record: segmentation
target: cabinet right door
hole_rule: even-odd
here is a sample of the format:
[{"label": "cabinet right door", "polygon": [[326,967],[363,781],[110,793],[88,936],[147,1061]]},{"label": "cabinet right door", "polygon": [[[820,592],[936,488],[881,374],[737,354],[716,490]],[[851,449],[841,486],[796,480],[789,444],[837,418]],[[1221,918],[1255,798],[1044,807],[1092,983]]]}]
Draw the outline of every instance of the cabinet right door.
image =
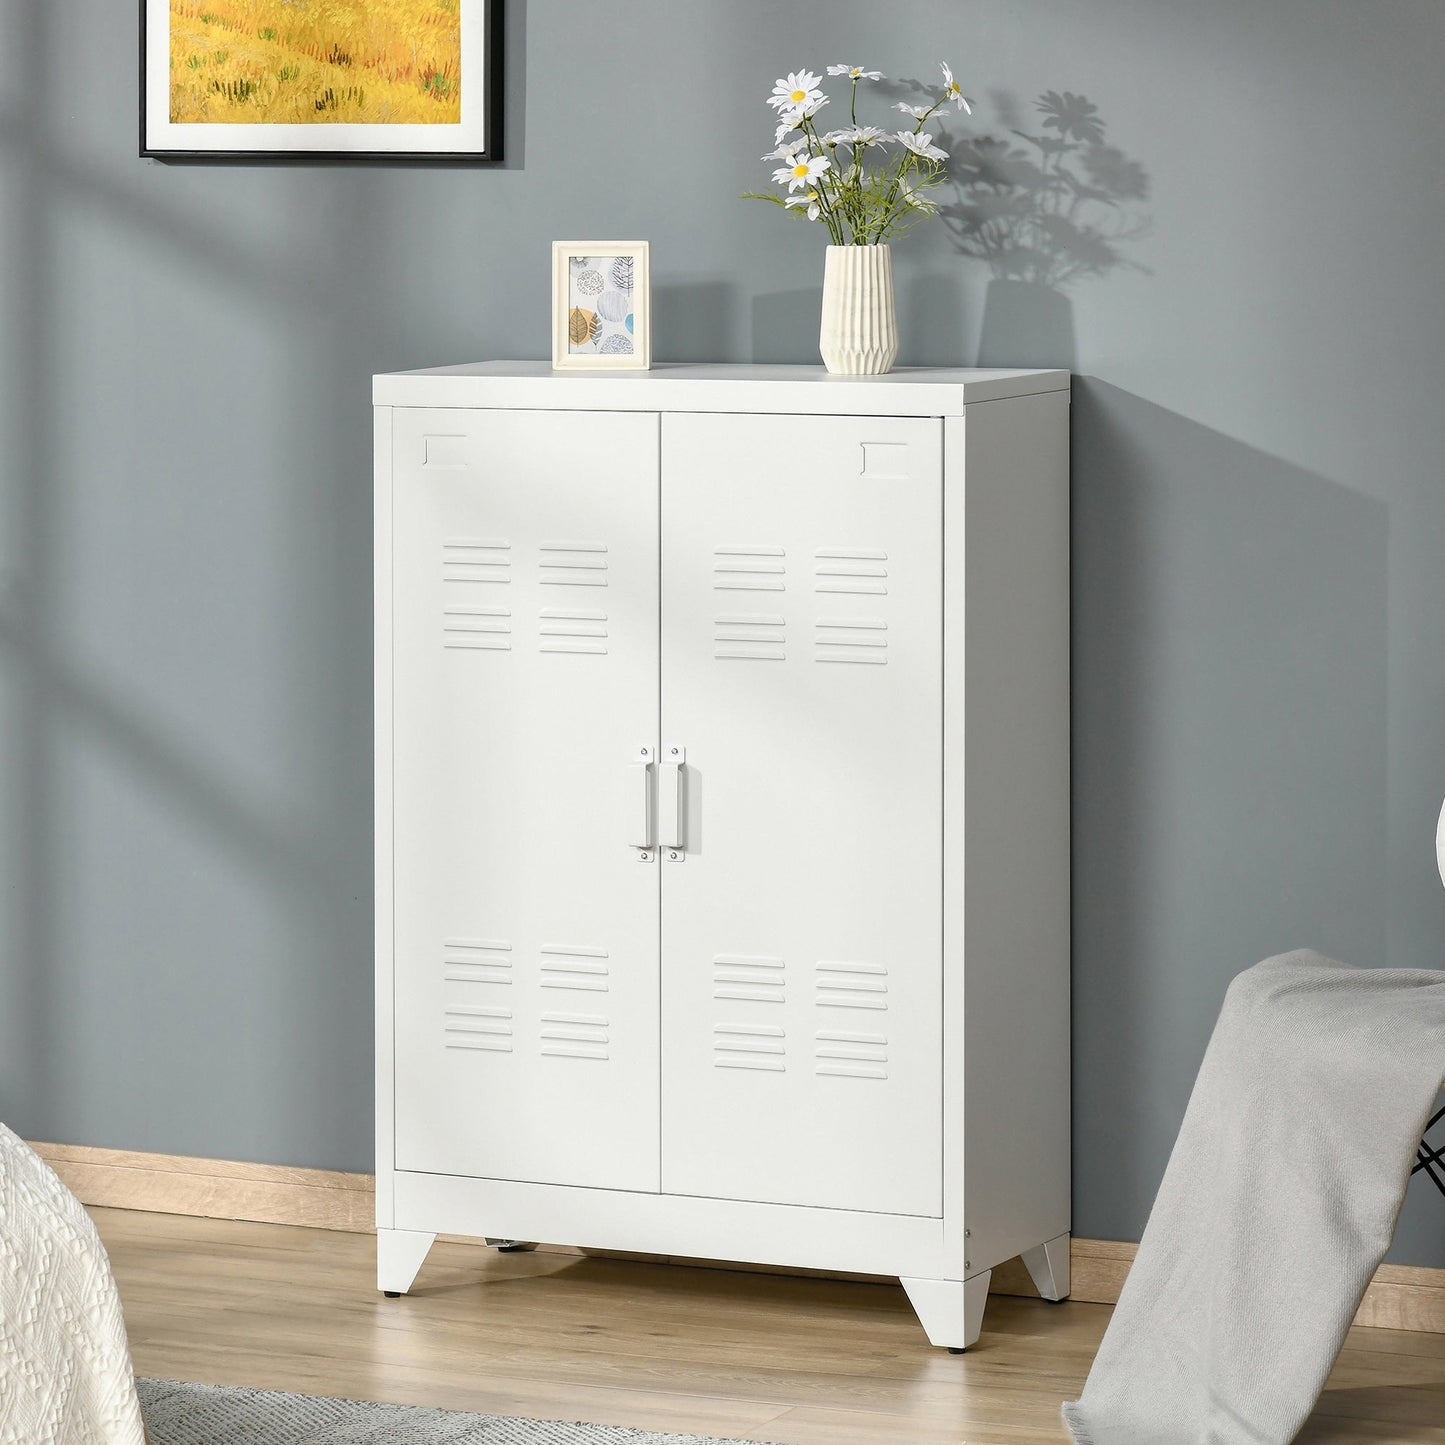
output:
[{"label": "cabinet right door", "polygon": [[942,423],[935,419],[672,414],[663,418],[662,754],[682,757],[676,812],[660,818],[664,842],[675,825],[687,844],[680,860],[663,853],[663,1192],[924,1216],[942,1214]]}]

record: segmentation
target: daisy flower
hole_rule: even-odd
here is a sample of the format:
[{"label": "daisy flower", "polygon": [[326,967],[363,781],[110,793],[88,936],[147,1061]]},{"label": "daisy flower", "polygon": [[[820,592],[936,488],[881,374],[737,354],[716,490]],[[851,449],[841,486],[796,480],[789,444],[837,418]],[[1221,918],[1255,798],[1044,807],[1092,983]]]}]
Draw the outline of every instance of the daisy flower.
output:
[{"label": "daisy flower", "polygon": [[883,79],[882,73],[875,70],[869,70],[859,67],[853,67],[843,64],[827,66],[827,73],[831,76],[847,76],[855,81],[860,79],[877,80]]},{"label": "daisy flower", "polygon": [[775,145],[781,145],[785,137],[792,133],[797,127],[788,121],[784,121],[777,126],[775,133]]},{"label": "daisy flower", "polygon": [[780,145],[773,151],[764,155],[760,158],[765,161],[777,161],[791,163],[795,154],[804,148],[806,144],[805,140],[799,136],[791,142]]},{"label": "daisy flower", "polygon": [[947,152],[931,144],[932,136],[928,133],[916,134],[905,131],[899,131],[896,136],[906,148],[922,158],[938,161],[946,160],[949,156]]},{"label": "daisy flower", "polygon": [[797,110],[783,113],[783,119],[792,121],[795,126],[802,120],[812,118],[825,106],[830,103],[827,96],[819,96],[813,103],[806,107]]},{"label": "daisy flower", "polygon": [[945,84],[945,102],[950,99],[955,101],[958,109],[971,115],[971,108],[954,77],[950,67],[947,63],[941,63]]},{"label": "daisy flower", "polygon": [[904,181],[901,186],[901,194],[906,205],[914,207],[924,214],[935,214],[938,208],[936,203],[911,183]]},{"label": "daisy flower", "polygon": [[773,172],[773,179],[780,184],[787,183],[790,191],[798,191],[831,169],[830,160],[820,156],[811,156],[799,151],[788,162]]},{"label": "daisy flower", "polygon": [[794,209],[806,207],[806,215],[809,220],[817,220],[821,216],[818,191],[812,190],[801,196],[791,196],[786,199],[785,206]]},{"label": "daisy flower", "polygon": [[822,99],[822,93],[817,89],[820,77],[808,71],[792,73],[776,82],[768,103],[781,113],[789,113],[805,109],[810,105]]},{"label": "daisy flower", "polygon": [[931,113],[932,107],[919,105],[914,106],[900,101],[894,108],[899,111],[920,120],[924,119]]},{"label": "daisy flower", "polygon": [[846,128],[829,132],[823,138],[827,143],[835,145],[841,144],[862,145],[882,144],[891,143],[892,135],[875,126],[864,126],[854,125]]}]

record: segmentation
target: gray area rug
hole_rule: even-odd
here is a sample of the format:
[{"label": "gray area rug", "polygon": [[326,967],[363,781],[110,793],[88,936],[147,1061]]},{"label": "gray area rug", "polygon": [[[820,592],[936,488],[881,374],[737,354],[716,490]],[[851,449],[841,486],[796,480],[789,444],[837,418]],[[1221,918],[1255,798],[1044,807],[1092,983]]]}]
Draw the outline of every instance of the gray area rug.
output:
[{"label": "gray area rug", "polygon": [[150,1445],[758,1445],[753,1442],[667,1434],[588,1424],[481,1415],[251,1389],[143,1379],[137,1383]]}]

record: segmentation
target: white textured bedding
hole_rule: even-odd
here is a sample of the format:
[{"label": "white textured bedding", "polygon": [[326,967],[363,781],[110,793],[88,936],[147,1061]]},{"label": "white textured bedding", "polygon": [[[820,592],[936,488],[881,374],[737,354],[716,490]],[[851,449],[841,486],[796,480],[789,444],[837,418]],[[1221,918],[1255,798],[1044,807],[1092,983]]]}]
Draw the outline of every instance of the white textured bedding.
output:
[{"label": "white textured bedding", "polygon": [[12,1131],[0,1124],[0,1445],[143,1445],[144,1433],[121,1310],[106,1254],[93,1224],[80,1204],[49,1167]]}]

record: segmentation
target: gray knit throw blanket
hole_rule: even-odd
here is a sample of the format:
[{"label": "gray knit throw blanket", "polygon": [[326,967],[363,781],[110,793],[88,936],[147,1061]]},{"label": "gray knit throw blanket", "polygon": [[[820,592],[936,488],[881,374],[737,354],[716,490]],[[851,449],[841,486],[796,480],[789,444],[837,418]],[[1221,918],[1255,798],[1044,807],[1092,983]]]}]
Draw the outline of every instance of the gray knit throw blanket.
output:
[{"label": "gray knit throw blanket", "polygon": [[1445,1073],[1445,972],[1352,968],[1306,950],[1266,960],[1238,976],[1230,986],[1136,1258],[1080,1400],[1064,1406],[1065,1421],[1078,1445],[1289,1445],[1317,1402],[1365,1290],[1390,1243],[1418,1144]]}]

